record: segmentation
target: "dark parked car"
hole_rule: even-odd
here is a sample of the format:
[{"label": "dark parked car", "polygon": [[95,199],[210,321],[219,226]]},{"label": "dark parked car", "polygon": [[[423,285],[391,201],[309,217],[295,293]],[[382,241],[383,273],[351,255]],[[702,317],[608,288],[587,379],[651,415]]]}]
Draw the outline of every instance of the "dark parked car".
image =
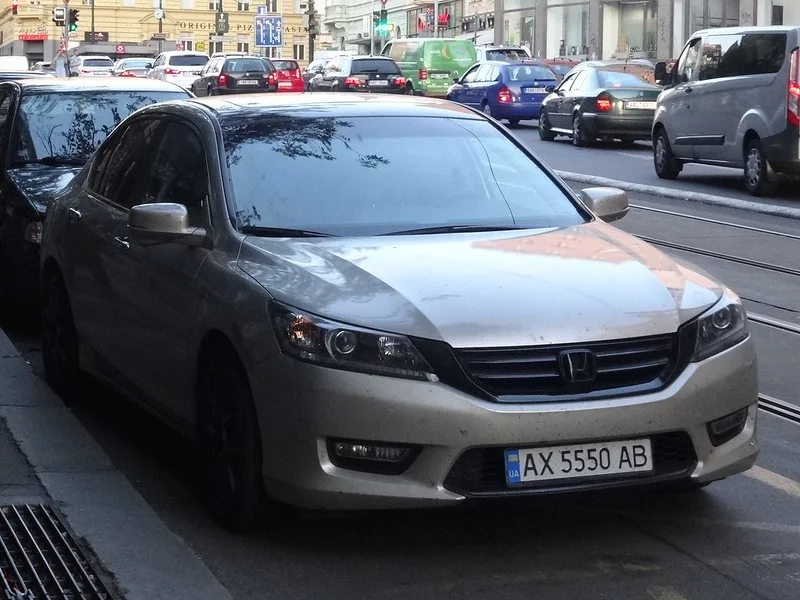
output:
[{"label": "dark parked car", "polygon": [[557,82],[555,74],[548,68],[531,60],[513,62],[501,61],[489,61],[477,64],[470,68],[448,91],[447,99],[481,110],[486,114],[500,120],[507,119],[511,125],[516,125],[522,120],[530,120],[539,118],[542,101],[554,89]]},{"label": "dark parked car", "polygon": [[0,82],[0,129],[3,133],[0,148],[0,271],[0,310],[6,317],[10,311],[24,308],[35,308],[38,295],[39,249],[42,233],[42,222],[48,205],[54,194],[66,185],[85,163],[96,148],[123,118],[139,108],[155,102],[190,97],[189,93],[176,85],[158,81],[129,78],[76,78],[68,80],[41,75],[38,79]]},{"label": "dark parked car", "polygon": [[276,70],[271,61],[262,57],[250,56],[220,56],[209,61],[201,72],[199,77],[191,84],[191,91],[197,96],[209,96],[227,94],[277,92],[278,82]]},{"label": "dark parked car", "polygon": [[566,76],[553,93],[544,100],[539,121],[539,134],[542,140],[552,141],[558,135],[570,136],[575,146],[585,146],[600,138],[608,142],[619,139],[624,143],[650,139],[657,99],[662,87],[646,82],[640,75],[641,65],[631,65],[631,71],[626,71],[615,65],[606,66],[586,64],[577,66]]},{"label": "dark parked car", "polygon": [[402,94],[409,93],[406,80],[397,64],[391,58],[372,56],[344,56],[332,59],[326,66],[324,73],[311,79],[310,84],[311,91],[327,91],[332,92],[347,91]]}]

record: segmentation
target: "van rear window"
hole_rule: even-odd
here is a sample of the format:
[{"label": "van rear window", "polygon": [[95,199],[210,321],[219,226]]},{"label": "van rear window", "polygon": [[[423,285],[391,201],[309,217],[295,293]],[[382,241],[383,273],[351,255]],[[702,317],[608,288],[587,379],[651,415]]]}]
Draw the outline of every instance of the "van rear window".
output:
[{"label": "van rear window", "polygon": [[758,33],[730,34],[714,34],[708,36],[704,45],[700,67],[699,80],[707,80],[717,78],[776,73],[780,71],[787,58],[786,51],[787,33]]}]

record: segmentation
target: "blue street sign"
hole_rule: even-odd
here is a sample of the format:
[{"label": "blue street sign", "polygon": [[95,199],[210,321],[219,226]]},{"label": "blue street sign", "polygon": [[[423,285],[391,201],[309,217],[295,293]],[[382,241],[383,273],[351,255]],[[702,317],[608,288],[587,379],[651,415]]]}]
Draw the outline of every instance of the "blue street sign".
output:
[{"label": "blue street sign", "polygon": [[260,5],[256,6],[256,15],[258,16],[267,15],[268,13],[268,6],[266,5]]},{"label": "blue street sign", "polygon": [[282,35],[283,31],[282,16],[267,16],[259,15],[255,17],[255,47],[283,47],[283,42]]}]

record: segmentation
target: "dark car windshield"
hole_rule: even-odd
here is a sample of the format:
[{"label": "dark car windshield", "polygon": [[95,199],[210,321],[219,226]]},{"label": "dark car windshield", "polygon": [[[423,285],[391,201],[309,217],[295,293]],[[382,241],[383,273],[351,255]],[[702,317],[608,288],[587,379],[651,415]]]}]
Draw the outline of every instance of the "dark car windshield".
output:
[{"label": "dark car windshield", "polygon": [[200,55],[178,55],[170,57],[169,66],[203,66],[208,62],[209,58],[208,56]]},{"label": "dark car windshield", "polygon": [[296,228],[332,235],[374,235],[416,228],[455,225],[517,228],[567,226],[583,222],[583,216],[553,180],[509,138],[487,121],[452,118],[410,117],[270,117],[256,111],[232,114],[223,119],[223,137],[237,204],[237,216],[242,227]]},{"label": "dark car windshield", "polygon": [[82,66],[87,67],[112,67],[114,62],[110,59],[96,58],[98,59],[86,59],[83,61]]},{"label": "dark car windshield", "polygon": [[598,76],[601,87],[649,87],[652,85],[640,77],[632,73],[625,73],[609,71],[598,71]]},{"label": "dark car windshield", "polygon": [[258,72],[263,73],[267,71],[266,61],[256,58],[238,58],[234,59],[229,59],[225,66],[225,71],[229,73]]},{"label": "dark car windshield", "polygon": [[527,82],[537,80],[555,80],[555,75],[547,68],[539,66],[511,66],[507,68],[509,76],[511,82]]},{"label": "dark car windshield", "polygon": [[288,71],[292,71],[296,70],[300,67],[297,62],[292,60],[272,60],[274,67],[278,70]]},{"label": "dark car windshield", "polygon": [[352,63],[351,74],[365,74],[369,73],[388,74],[400,74],[399,68],[392,60],[370,59],[363,59],[361,60],[353,60]]},{"label": "dark car windshield", "polygon": [[14,125],[12,144],[12,165],[54,156],[87,159],[120,121],[139,108],[156,102],[188,98],[189,94],[183,91],[136,92],[130,91],[95,91],[80,92],[47,92],[24,95],[21,101],[17,118]]}]

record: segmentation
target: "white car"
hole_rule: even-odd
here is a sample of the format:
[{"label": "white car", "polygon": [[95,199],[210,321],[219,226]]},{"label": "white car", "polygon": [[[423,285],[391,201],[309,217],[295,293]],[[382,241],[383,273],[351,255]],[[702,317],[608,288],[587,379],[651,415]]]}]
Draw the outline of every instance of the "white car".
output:
[{"label": "white car", "polygon": [[96,76],[111,77],[114,66],[114,62],[108,56],[100,55],[83,55],[71,57],[69,65],[70,71],[70,76],[74,77],[85,76]]},{"label": "white car", "polygon": [[148,72],[147,77],[176,84],[188,90],[210,58],[206,53],[190,51],[168,51],[159,54],[154,63],[152,69]]}]

